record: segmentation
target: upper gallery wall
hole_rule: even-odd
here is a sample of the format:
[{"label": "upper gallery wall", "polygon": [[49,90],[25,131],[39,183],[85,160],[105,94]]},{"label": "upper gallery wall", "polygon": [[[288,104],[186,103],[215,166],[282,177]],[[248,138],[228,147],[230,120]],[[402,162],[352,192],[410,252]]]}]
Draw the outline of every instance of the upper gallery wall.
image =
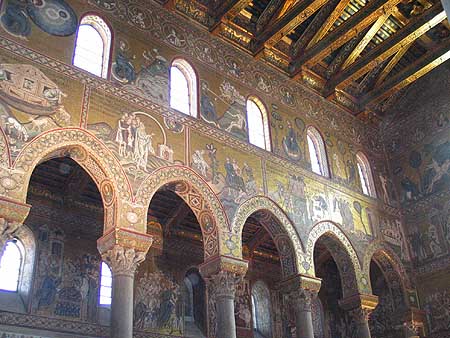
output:
[{"label": "upper gallery wall", "polygon": [[423,82],[418,82],[410,87],[395,110],[391,111],[393,119],[384,126],[384,133],[394,179],[405,214],[405,229],[410,249],[421,302],[427,313],[431,333],[449,335],[450,319],[450,286],[448,282],[450,277],[450,122],[450,99],[448,94],[450,90],[450,69],[443,65],[426,76]]},{"label": "upper gallery wall", "polygon": [[[312,225],[323,220],[330,220],[341,226],[356,248],[362,262],[364,249],[369,242],[378,239],[388,241],[404,260],[408,259],[401,228],[395,193],[390,181],[378,130],[370,127],[262,63],[212,36],[208,32],[152,3],[140,6],[136,2],[116,1],[57,1],[41,4],[25,4],[20,1],[8,0],[2,2],[0,67],[1,123],[7,142],[0,150],[11,154],[2,156],[4,166],[12,165],[24,148],[42,133],[63,128],[82,128],[101,141],[118,160],[132,192],[136,194],[143,180],[156,169],[174,165],[191,166],[219,197],[230,220],[243,202],[256,195],[265,195],[275,201],[291,219],[301,240],[305,243]],[[111,28],[112,49],[107,79],[93,76],[72,66],[78,21],[87,15],[99,14]],[[198,78],[199,118],[189,117],[169,108],[169,71],[172,60],[182,58],[192,65]],[[270,128],[271,153],[248,144],[248,125],[246,115],[246,98],[257,97],[267,111]],[[312,173],[305,132],[310,125],[316,127],[324,141],[330,172],[330,179]],[[363,152],[368,158],[378,199],[362,194],[357,165],[357,152]],[[9,185],[0,187],[0,194],[15,194]]]}]

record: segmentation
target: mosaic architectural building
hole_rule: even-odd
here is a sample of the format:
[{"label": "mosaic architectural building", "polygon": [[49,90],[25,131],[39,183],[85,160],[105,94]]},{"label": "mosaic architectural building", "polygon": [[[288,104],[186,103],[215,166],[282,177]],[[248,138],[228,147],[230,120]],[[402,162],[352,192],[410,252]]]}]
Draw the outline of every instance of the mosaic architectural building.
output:
[{"label": "mosaic architectural building", "polygon": [[0,338],[150,337],[267,338],[450,338],[450,68],[445,62],[450,56],[450,27],[441,3],[433,0],[251,0],[145,0],[2,0],[0,6]]}]

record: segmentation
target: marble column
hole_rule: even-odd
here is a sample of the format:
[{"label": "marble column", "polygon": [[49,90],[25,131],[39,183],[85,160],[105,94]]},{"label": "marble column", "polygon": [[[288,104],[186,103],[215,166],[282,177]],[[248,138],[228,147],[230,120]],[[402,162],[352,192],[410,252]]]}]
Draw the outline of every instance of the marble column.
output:
[{"label": "marble column", "polygon": [[311,276],[301,275],[297,275],[282,282],[281,286],[284,291],[289,303],[295,314],[296,334],[296,338],[314,338],[314,334],[312,312],[312,302],[320,289],[321,283],[320,279]]},{"label": "marble column", "polygon": [[312,309],[311,304],[312,300],[317,294],[308,290],[302,289],[292,294],[291,295],[293,304],[293,308],[295,312],[296,334],[296,338],[314,338],[314,333],[312,317]]},{"label": "marble column", "polygon": [[378,304],[378,297],[374,295],[358,294],[340,301],[340,306],[345,310],[346,310],[350,320],[351,329],[355,329],[357,338],[371,338],[369,323],[369,317],[372,312]]},{"label": "marble column", "polygon": [[235,294],[237,285],[242,282],[243,276],[227,271],[221,271],[216,274],[211,276],[206,280],[210,295],[214,295],[216,306],[215,305],[216,317],[216,338],[236,338],[235,309]]},{"label": "marble column", "polygon": [[229,257],[220,256],[204,264],[199,267],[200,272],[205,280],[207,285],[208,299],[208,337],[221,338],[236,338],[235,307],[235,297],[236,289],[242,281],[248,267],[247,262]]},{"label": "marble column", "polygon": [[112,273],[112,293],[111,316],[111,338],[133,338],[133,313],[134,279],[135,273],[140,263],[145,260],[146,255],[152,243],[152,237],[145,234],[133,233],[126,229],[117,229],[98,240],[98,246],[103,260],[110,266]]},{"label": "marble column", "polygon": [[359,307],[348,311],[348,315],[350,316],[351,322],[356,330],[356,337],[361,338],[371,338],[369,323],[369,317],[373,309]]},{"label": "marble column", "polygon": [[24,222],[30,210],[31,206],[5,197],[0,196],[0,262],[2,257],[6,243],[10,240],[14,238],[19,229]]}]

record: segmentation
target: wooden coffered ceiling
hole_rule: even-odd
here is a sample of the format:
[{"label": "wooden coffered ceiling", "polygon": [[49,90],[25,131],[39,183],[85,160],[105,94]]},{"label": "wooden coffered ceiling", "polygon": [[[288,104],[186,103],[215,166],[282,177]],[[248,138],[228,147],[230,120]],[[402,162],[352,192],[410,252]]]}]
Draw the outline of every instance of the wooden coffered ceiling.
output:
[{"label": "wooden coffered ceiling", "polygon": [[310,87],[328,99],[337,103],[354,115],[364,116],[363,112],[372,112],[382,119],[387,106],[391,105],[399,91],[450,58],[450,27],[441,4],[439,0],[165,0],[158,0],[162,5],[171,10],[196,20],[212,33],[224,39]]}]

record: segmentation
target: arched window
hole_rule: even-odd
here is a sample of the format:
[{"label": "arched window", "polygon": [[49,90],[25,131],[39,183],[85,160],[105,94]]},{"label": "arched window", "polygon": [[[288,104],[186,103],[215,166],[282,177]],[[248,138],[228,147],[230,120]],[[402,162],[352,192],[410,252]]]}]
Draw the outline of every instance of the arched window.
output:
[{"label": "arched window", "polygon": [[329,177],[329,172],[325,146],[324,142],[318,130],[312,126],[307,129],[307,139],[310,158],[312,170],[315,173],[322,176]]},{"label": "arched window", "polygon": [[358,152],[356,156],[357,162],[358,171],[360,179],[361,187],[364,194],[372,197],[376,197],[373,179],[371,170],[369,162],[366,156],[362,152]]},{"label": "arched window", "polygon": [[270,292],[268,288],[265,283],[261,281],[257,281],[252,287],[251,295],[252,305],[253,325],[253,329],[260,335],[267,337],[272,337],[272,324],[271,311]]},{"label": "arched window", "polygon": [[24,256],[24,248],[21,242],[16,239],[14,239],[7,242],[1,259],[0,266],[0,290],[7,291],[17,292],[19,288],[19,284],[22,272]]},{"label": "arched window", "polygon": [[182,59],[175,59],[172,63],[170,71],[170,104],[171,108],[175,109],[187,115],[197,117],[197,77],[195,72],[191,65],[186,61]]},{"label": "arched window", "polygon": [[101,265],[100,281],[99,304],[102,305],[111,305],[112,299],[112,273],[110,267],[104,262],[102,262]]},{"label": "arched window", "polygon": [[247,100],[246,108],[247,112],[248,129],[249,133],[249,142],[254,145],[266,150],[269,151],[271,150],[269,130],[267,112],[264,106],[261,101],[257,97],[252,97]]},{"label": "arched window", "polygon": [[111,43],[112,38],[110,29],[103,19],[95,15],[87,15],[82,18],[79,26],[77,36],[73,61],[73,65],[100,77],[107,78],[109,62]]}]

